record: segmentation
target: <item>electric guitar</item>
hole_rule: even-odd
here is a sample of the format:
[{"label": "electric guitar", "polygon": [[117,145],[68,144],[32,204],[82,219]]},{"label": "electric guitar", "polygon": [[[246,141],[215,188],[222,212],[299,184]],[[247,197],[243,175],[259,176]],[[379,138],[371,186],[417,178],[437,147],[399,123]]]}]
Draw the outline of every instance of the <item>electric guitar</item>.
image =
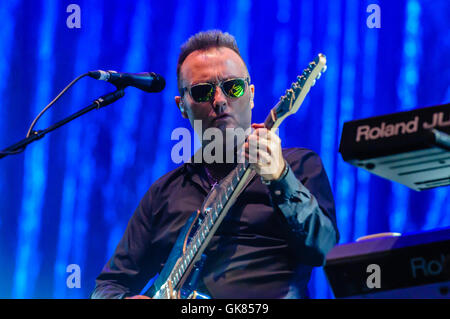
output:
[{"label": "electric guitar", "polygon": [[[150,288],[144,294],[154,299],[201,299],[210,297],[201,294],[195,290],[206,257],[203,253],[214,234],[239,195],[255,174],[248,163],[239,163],[220,183],[215,185],[207,196],[200,209],[192,214],[181,231],[161,272]],[[296,113],[310,89],[326,69],[326,57],[320,53],[309,65],[280,99],[280,100],[271,110],[264,123],[265,127],[270,130],[275,130],[283,121],[288,116]]]}]

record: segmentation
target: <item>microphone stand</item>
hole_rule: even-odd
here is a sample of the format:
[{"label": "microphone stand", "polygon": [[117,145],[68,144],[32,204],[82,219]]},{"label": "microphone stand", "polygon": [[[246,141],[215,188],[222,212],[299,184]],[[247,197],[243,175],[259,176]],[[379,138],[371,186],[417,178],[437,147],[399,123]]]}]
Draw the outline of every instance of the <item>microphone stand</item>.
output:
[{"label": "microphone stand", "polygon": [[97,99],[90,105],[86,107],[64,119],[58,122],[43,130],[32,131],[30,136],[8,147],[0,152],[0,158],[6,157],[8,155],[16,154],[21,152],[31,143],[44,137],[48,133],[64,125],[69,122],[94,109],[99,109],[112,103],[118,100],[123,97],[125,93],[123,88],[122,88],[115,91],[102,96]]}]

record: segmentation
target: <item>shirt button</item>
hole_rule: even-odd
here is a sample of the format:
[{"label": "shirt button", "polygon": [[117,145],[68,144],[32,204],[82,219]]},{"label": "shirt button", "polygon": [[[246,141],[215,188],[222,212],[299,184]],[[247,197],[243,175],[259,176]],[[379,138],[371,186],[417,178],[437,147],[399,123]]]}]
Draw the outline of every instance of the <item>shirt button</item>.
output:
[{"label": "shirt button", "polygon": [[276,190],[274,191],[275,195],[280,196],[281,195],[281,191],[280,190]]}]

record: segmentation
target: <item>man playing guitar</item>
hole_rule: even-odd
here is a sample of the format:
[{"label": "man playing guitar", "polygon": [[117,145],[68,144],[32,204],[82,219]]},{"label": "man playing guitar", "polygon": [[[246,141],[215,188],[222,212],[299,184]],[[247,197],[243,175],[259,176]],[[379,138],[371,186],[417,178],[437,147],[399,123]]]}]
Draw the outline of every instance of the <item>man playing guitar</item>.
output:
[{"label": "man playing guitar", "polygon": [[[217,230],[204,251],[206,258],[197,290],[215,298],[308,298],[307,287],[313,266],[323,266],[327,252],[337,243],[339,237],[336,224],[334,200],[326,173],[318,155],[312,151],[304,148],[282,149],[280,138],[272,131],[265,128],[264,124],[251,124],[255,87],[251,83],[247,68],[231,35],[217,31],[209,31],[196,34],[182,46],[177,69],[180,96],[175,96],[175,101],[183,117],[189,120],[194,128],[194,121],[200,121],[202,131],[196,133],[202,136],[206,129],[215,128],[225,133],[226,129],[239,128],[248,133],[248,137],[243,145],[228,145],[224,138],[222,160],[209,163],[205,161],[185,163],[158,179],[145,194],[129,222],[127,228],[114,253],[97,279],[91,298],[149,298],[140,294],[147,282],[160,272],[165,263],[181,229],[191,214],[199,209],[214,185],[218,183],[236,167],[237,158],[241,155],[251,163],[251,169],[257,173],[246,186]],[[255,153],[250,150],[251,142],[259,145]],[[233,162],[226,160],[231,151]],[[209,143],[202,139],[203,149]]]}]

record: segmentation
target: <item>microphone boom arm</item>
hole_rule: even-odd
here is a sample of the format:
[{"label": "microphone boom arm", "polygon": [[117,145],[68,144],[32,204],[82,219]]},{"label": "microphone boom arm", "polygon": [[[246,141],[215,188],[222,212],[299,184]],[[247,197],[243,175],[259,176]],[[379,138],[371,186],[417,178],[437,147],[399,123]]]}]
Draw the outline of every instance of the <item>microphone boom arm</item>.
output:
[{"label": "microphone boom arm", "polygon": [[32,131],[30,136],[6,148],[0,152],[0,158],[6,157],[6,156],[19,153],[25,150],[26,146],[33,142],[42,138],[48,133],[60,127],[85,114],[94,109],[99,109],[113,103],[123,97],[125,93],[123,88],[115,91],[102,96],[97,99],[90,105],[84,108],[60,121],[43,130]]}]

